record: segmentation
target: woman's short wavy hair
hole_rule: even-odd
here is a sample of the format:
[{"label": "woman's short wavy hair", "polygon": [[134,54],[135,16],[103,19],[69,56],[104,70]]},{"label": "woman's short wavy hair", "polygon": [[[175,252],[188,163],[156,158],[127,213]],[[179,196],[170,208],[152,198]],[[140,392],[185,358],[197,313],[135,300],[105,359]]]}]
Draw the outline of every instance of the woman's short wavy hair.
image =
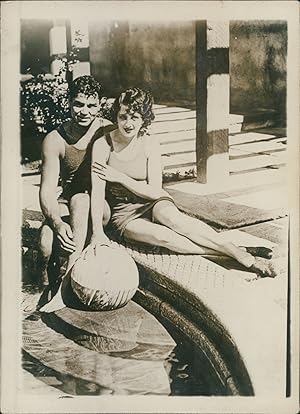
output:
[{"label": "woman's short wavy hair", "polygon": [[131,113],[137,112],[141,115],[143,122],[142,126],[139,133],[143,135],[148,133],[148,128],[155,117],[153,111],[153,105],[154,101],[152,95],[147,91],[145,91],[139,88],[128,88],[125,92],[121,93],[119,97],[116,98],[112,106],[111,113],[111,118],[114,123],[116,123],[119,110],[121,105],[124,105],[128,107],[128,112]]},{"label": "woman's short wavy hair", "polygon": [[88,97],[91,96],[97,96],[100,101],[102,97],[103,99],[103,89],[101,85],[96,79],[89,75],[85,75],[77,78],[71,83],[69,91],[69,99],[71,100],[75,98],[80,92]]}]

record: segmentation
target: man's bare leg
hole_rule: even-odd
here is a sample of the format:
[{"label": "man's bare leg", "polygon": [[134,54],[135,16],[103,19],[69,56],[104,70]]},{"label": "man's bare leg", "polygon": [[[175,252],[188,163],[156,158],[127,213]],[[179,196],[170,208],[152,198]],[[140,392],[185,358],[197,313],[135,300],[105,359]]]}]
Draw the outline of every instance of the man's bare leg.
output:
[{"label": "man's bare leg", "polygon": [[[39,242],[39,254],[38,261],[39,269],[41,273],[40,280],[42,286],[46,286],[49,284],[50,280],[48,268],[50,264],[50,259],[52,254],[57,252],[53,252],[54,244],[54,232],[48,224],[44,223],[41,228]],[[67,204],[59,204],[60,213],[60,217],[69,216],[69,210]]]},{"label": "man's bare leg", "polygon": [[[77,259],[80,255],[84,247],[86,239],[87,233],[88,222],[90,203],[90,198],[88,194],[80,193],[73,196],[70,202],[70,224],[72,229],[73,235],[73,242],[75,243],[76,249],[73,253],[71,253],[68,259],[67,268],[65,274],[62,279],[65,278]],[[65,306],[62,295],[62,288],[63,280],[62,281],[58,290],[54,297],[47,304],[40,308],[40,311],[50,313],[48,312],[53,312],[62,308]]]},{"label": "man's bare leg", "polygon": [[54,238],[53,231],[48,224],[43,224],[40,233],[39,247],[38,262],[38,269],[40,273],[40,277],[39,284],[42,289],[49,285],[50,276],[48,270],[50,260],[53,250],[53,242]]}]

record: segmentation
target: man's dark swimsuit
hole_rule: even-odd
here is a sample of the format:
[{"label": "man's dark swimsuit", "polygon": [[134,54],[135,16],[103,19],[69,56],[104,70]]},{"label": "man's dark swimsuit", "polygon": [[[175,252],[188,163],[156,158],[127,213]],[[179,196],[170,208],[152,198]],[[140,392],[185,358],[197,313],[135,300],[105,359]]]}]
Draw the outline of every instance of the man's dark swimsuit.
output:
[{"label": "man's dark swimsuit", "polygon": [[103,134],[103,127],[98,129],[85,149],[78,149],[74,146],[78,140],[76,142],[66,131],[63,123],[56,129],[64,141],[65,147],[65,156],[60,159],[60,175],[62,188],[62,192],[59,198],[59,202],[69,202],[72,196],[79,193],[86,193],[90,194],[91,188],[91,157],[93,144],[97,138]]}]

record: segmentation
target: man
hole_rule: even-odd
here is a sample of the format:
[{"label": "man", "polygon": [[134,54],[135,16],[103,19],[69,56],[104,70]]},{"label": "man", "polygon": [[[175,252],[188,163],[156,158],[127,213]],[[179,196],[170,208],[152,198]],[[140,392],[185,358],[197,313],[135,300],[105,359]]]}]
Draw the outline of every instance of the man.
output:
[{"label": "man", "polygon": [[[45,137],[42,148],[42,171],[40,191],[40,204],[46,220],[42,227],[40,237],[40,257],[39,262],[42,275],[42,283],[45,287],[51,280],[50,268],[54,269],[55,262],[54,255],[58,256],[58,249],[68,254],[67,269],[70,269],[82,251],[86,241],[89,217],[91,180],[90,176],[91,164],[91,150],[94,140],[103,134],[103,127],[110,122],[99,117],[100,103],[102,96],[102,87],[92,76],[81,76],[73,81],[70,87],[69,96],[71,115],[71,120],[65,122]],[[57,295],[48,303],[39,310],[50,312],[62,306],[61,295]],[[105,204],[103,216],[104,225],[109,221],[110,213],[109,206]],[[61,178],[62,194],[57,198],[57,193],[59,177]]]}]

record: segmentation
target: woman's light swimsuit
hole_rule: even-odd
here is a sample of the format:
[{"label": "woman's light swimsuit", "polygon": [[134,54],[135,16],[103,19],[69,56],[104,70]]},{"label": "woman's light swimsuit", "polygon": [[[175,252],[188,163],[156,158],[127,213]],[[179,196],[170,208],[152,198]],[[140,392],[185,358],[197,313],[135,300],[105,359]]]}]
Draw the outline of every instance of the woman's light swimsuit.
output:
[{"label": "woman's light swimsuit", "polygon": [[[151,200],[138,196],[120,184],[111,182],[106,182],[106,199],[110,206],[111,210],[111,224],[112,228],[117,234],[122,236],[128,223],[134,219],[141,218],[152,221],[152,210],[154,205],[160,201],[166,200],[174,202],[171,196],[162,196],[155,200]],[[142,136],[132,140],[128,146],[118,153],[114,151],[111,139],[110,134],[106,132],[105,137],[110,147],[110,154],[107,164],[112,167],[138,181],[147,182],[147,169],[148,159],[145,140]]]}]

